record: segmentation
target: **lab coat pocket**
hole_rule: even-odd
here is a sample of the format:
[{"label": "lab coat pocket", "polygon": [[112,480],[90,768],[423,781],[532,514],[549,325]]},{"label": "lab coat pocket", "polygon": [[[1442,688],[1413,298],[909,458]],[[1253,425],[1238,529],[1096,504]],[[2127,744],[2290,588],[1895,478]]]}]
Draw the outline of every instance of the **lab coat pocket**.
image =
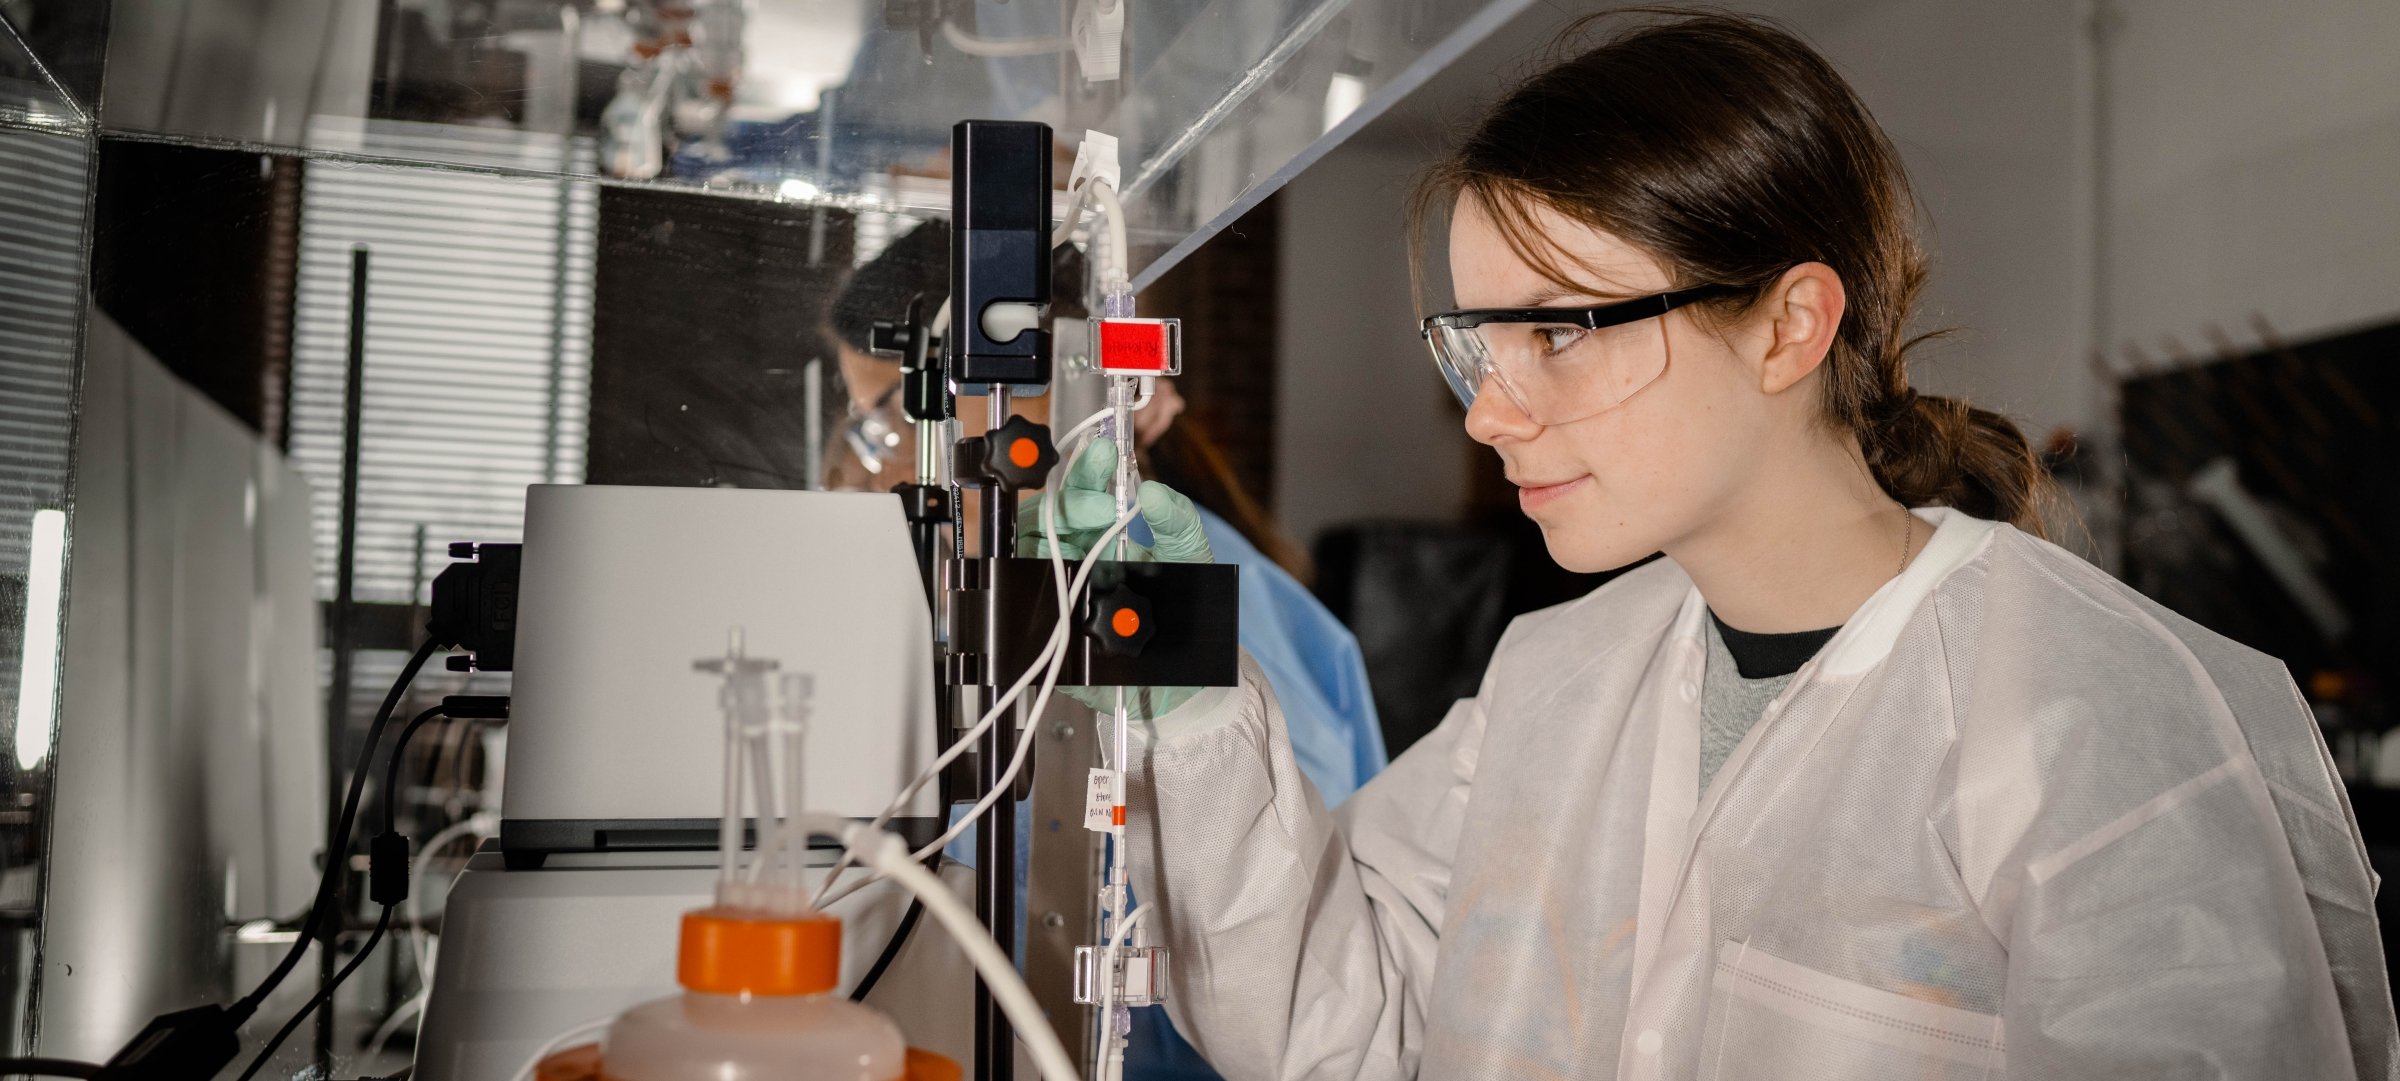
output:
[{"label": "lab coat pocket", "polygon": [[1698,1076],[1726,1081],[1837,1078],[1859,1081],[1998,1078],[2005,1073],[2001,1021],[1993,1015],[1937,1004],[1835,977],[1772,955],[1742,942],[1720,945]]}]

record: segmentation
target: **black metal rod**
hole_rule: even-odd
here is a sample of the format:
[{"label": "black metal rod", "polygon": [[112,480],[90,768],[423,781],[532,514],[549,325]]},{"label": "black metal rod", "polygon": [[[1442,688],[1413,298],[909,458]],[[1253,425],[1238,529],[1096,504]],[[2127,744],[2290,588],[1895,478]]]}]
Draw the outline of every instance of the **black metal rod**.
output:
[{"label": "black metal rod", "polygon": [[[915,485],[901,484],[897,490],[910,505],[908,512],[913,545],[929,607],[929,613],[937,629],[931,676],[934,709],[933,746],[946,747],[958,736],[955,727],[957,697],[947,675],[946,641],[939,631],[944,615],[944,598],[940,578],[940,533],[948,519],[929,516],[918,503],[943,492],[921,465],[919,479]],[[938,805],[945,814],[956,802],[960,761],[942,770],[937,778]],[[919,438],[921,456],[937,441]],[[954,515],[956,503],[947,503]]]},{"label": "black metal rod", "polygon": [[[1012,492],[996,482],[982,488],[982,556],[987,559],[999,559],[1011,555],[1016,525],[1016,507]],[[988,422],[990,429],[997,430],[1010,419],[1010,395],[1006,384],[995,384],[990,389]]]},{"label": "black metal rod", "polygon": [[930,605],[935,604],[939,594],[939,580],[937,567],[939,559],[938,536],[943,523],[939,520],[928,519],[911,523],[910,528],[915,555],[920,568],[921,582]]},{"label": "black metal rod", "polygon": [[[978,913],[1003,956],[1014,958],[1017,918],[1015,899],[1016,819],[1014,797],[1004,792],[978,824],[977,863]],[[980,976],[975,987],[976,1039],[974,1077],[979,1081],[1012,1081],[1015,1058],[1015,1039],[1012,1027]],[[982,558],[992,562],[1009,555],[1016,527],[1013,492],[996,482],[981,488]],[[979,747],[978,791],[987,794],[1011,785],[1004,775],[1018,735],[1011,718],[1005,715],[986,732]],[[999,693],[997,672],[988,666],[984,674],[987,683],[974,695],[978,718],[990,710]],[[1005,385],[994,385],[990,395],[990,426],[996,429],[1008,419],[1009,395]],[[985,626],[995,633],[1001,624],[996,610],[999,600],[995,573],[987,579]]]},{"label": "black metal rod", "polygon": [[[947,747],[958,738],[958,689],[950,684],[944,642],[934,651],[932,677],[933,697],[933,747]],[[917,541],[929,595],[929,610],[933,619],[939,621],[945,618],[938,571],[940,522],[917,523]],[[946,815],[957,804],[961,763],[955,762],[936,775],[937,815]]]},{"label": "black metal rod", "polygon": [[[977,913],[1005,957],[1014,957],[1015,903],[1015,815],[1013,799],[1003,795],[978,823],[977,858]],[[1014,1035],[1010,1024],[979,974],[974,995],[976,1030],[974,1076],[978,1081],[1012,1081],[1014,1060]],[[1004,719],[989,729],[981,740],[978,783],[979,791],[988,793],[999,787],[1016,727]],[[988,710],[999,692],[989,686],[978,688],[973,698],[979,716]]]},{"label": "black metal rod", "polygon": [[[353,674],[352,638],[363,397],[364,346],[366,325],[369,252],[363,244],[353,248],[346,370],[337,578],[329,636],[332,670],[326,721],[327,823],[324,857],[330,868],[347,859],[337,830],[347,756],[343,752]],[[325,937],[319,948],[319,994],[332,985],[336,970],[337,943],[345,920],[337,918],[324,921]],[[333,1009],[318,1012],[314,1028],[314,1059],[319,1076],[330,1076],[333,1039]],[[336,870],[335,913],[347,913],[344,874]]]}]

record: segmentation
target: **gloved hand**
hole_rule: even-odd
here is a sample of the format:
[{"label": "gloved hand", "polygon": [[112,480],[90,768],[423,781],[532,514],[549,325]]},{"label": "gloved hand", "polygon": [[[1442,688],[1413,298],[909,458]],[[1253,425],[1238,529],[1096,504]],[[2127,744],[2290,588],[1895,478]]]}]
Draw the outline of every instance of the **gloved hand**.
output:
[{"label": "gloved hand", "polygon": [[[1097,438],[1075,459],[1058,491],[1055,537],[1044,533],[1039,492],[1021,506],[1018,515],[1018,553],[1023,556],[1048,558],[1054,539],[1060,555],[1070,562],[1081,559],[1116,520],[1115,499],[1107,489],[1114,473],[1117,451],[1111,438]],[[1149,547],[1129,543],[1128,559],[1139,561],[1213,563],[1213,556],[1196,508],[1189,499],[1164,484],[1145,480],[1137,491],[1137,504],[1154,540]],[[1196,694],[1199,688],[1183,687],[1127,688],[1128,708],[1137,719],[1155,719]],[[1115,709],[1117,690],[1103,687],[1065,687],[1064,692],[1097,711],[1108,713]]]},{"label": "gloved hand", "polygon": [[[1057,493],[1056,538],[1061,556],[1070,562],[1081,559],[1116,520],[1115,496],[1108,490],[1117,460],[1114,440],[1099,436],[1075,459]],[[1137,491],[1137,504],[1154,540],[1150,547],[1130,543],[1128,557],[1136,561],[1212,563],[1214,559],[1196,509],[1188,499],[1164,484],[1145,480]],[[1018,510],[1018,555],[1046,558],[1050,553],[1049,539],[1042,531],[1042,492],[1031,493]]]}]

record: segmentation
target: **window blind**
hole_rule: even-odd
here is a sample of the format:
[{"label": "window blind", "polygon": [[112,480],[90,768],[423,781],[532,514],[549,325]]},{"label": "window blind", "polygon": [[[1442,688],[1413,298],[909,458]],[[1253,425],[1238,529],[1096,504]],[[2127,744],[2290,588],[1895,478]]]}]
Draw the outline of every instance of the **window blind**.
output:
[{"label": "window blind", "polygon": [[[590,181],[313,159],[303,183],[291,409],[291,454],[313,485],[320,594],[331,598],[335,586],[352,249],[364,245],[369,253],[355,592],[360,601],[405,603],[444,563],[450,541],[510,541],[520,538],[526,485],[581,481],[588,414],[597,193]],[[314,145],[346,145],[375,158],[431,157],[528,172],[591,171],[589,140],[392,121],[354,122],[312,134]]]},{"label": "window blind", "polygon": [[[87,188],[87,146],[80,138],[0,128],[0,577],[21,581],[26,572],[32,513],[61,506],[72,431],[76,341],[82,310],[84,220]],[[0,639],[12,640],[18,627],[0,629]]]}]

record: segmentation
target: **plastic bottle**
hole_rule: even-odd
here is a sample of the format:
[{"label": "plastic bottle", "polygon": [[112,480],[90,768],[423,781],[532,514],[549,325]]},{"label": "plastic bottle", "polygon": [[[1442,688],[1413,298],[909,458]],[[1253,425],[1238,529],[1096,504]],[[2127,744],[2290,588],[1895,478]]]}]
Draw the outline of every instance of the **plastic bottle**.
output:
[{"label": "plastic bottle", "polygon": [[609,1027],[601,1054],[600,1076],[609,1081],[925,1081],[959,1075],[949,1061],[909,1050],[897,1026],[879,1011],[836,994],[841,950],[841,921],[821,915],[795,916],[719,906],[687,912],[682,921],[677,978],[686,992],[641,1004],[620,1015]]},{"label": "plastic bottle", "polygon": [[[633,1006],[610,1022],[604,1040],[546,1055],[534,1068],[538,1081],[959,1081],[961,1070],[946,1058],[908,1048],[895,1022],[876,1010],[838,995],[843,924],[810,906],[802,875],[807,845],[800,795],[801,747],[809,685],[804,676],[786,675],[771,683],[777,662],[747,655],[740,628],[733,628],[725,656],[695,662],[696,669],[719,674],[726,729],[725,808],[720,838],[722,867],[714,906],[685,912],[680,925],[677,980],[685,992]],[[759,845],[745,868],[741,840],[744,760],[755,771]],[[784,768],[780,794],[774,763]],[[781,754],[770,751],[770,741],[782,742]]]}]

